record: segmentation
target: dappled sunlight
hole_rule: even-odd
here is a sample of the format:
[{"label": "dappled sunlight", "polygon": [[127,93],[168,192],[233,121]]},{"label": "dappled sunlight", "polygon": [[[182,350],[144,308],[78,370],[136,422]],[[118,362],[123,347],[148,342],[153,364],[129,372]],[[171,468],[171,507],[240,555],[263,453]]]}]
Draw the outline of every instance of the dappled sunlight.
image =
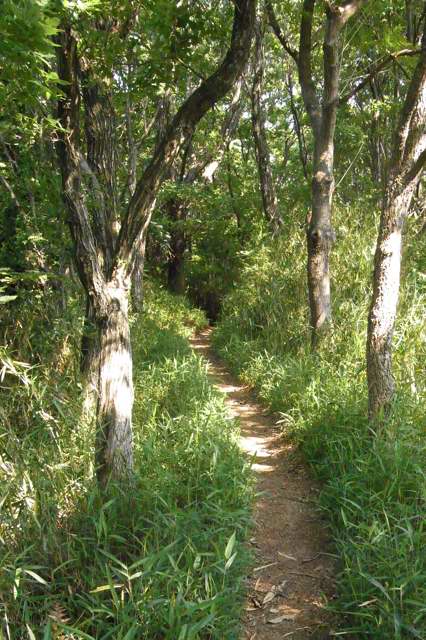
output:
[{"label": "dappled sunlight", "polygon": [[231,385],[219,384],[216,386],[223,392],[227,394],[232,393],[237,391],[242,388],[240,387],[235,385]]}]

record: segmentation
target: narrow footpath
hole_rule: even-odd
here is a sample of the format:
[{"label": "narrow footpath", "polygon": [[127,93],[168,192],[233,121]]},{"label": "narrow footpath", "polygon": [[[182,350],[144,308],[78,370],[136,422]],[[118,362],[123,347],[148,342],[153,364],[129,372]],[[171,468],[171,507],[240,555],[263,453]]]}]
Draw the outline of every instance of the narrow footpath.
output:
[{"label": "narrow footpath", "polygon": [[324,522],[315,505],[318,488],[310,476],[294,446],[283,439],[276,417],[267,414],[264,408],[257,403],[250,391],[231,375],[224,364],[212,350],[210,341],[211,329],[207,328],[191,340],[192,347],[207,360],[213,382],[225,395],[230,414],[239,420],[241,432],[241,447],[253,461],[252,467],[257,476],[258,495],[254,510],[255,527],[250,542],[254,550],[255,564],[248,580],[248,595],[245,610],[242,640],[324,639],[333,637],[332,620],[324,608],[325,603],[334,595],[335,561],[331,553],[329,536]]}]

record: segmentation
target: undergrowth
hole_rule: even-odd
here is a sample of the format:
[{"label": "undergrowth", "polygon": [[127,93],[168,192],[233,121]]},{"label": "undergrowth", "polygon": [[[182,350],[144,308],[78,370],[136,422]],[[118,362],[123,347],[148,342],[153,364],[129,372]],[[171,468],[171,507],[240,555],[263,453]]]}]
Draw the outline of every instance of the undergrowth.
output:
[{"label": "undergrowth", "polygon": [[214,336],[216,347],[242,379],[256,389],[261,399],[280,414],[283,431],[300,443],[308,459],[324,482],[321,503],[332,523],[336,544],[342,560],[338,583],[338,598],[333,607],[340,613],[343,624],[339,635],[356,639],[426,638],[426,446],[425,429],[426,383],[424,365],[426,354],[426,332],[424,322],[426,306],[426,262],[422,241],[407,232],[402,292],[394,341],[394,367],[398,390],[392,416],[386,428],[377,434],[372,433],[366,420],[367,402],[365,367],[366,320],[370,296],[372,261],[376,231],[371,215],[341,209],[338,213],[338,240],[332,256],[334,326],[317,355],[310,351],[307,311],[304,238],[303,229],[285,228],[281,240],[258,247],[248,259],[238,287],[226,300],[221,320]]},{"label": "undergrowth", "polygon": [[[3,366],[2,382],[1,435],[0,609],[1,623],[0,637],[12,640],[74,638],[127,640],[136,639],[183,640],[237,638],[246,554],[242,545],[249,522],[251,493],[248,468],[237,445],[235,423],[227,417],[222,398],[209,384],[204,362],[189,350],[188,334],[205,323],[203,315],[155,286],[148,286],[143,317],[134,319],[132,329],[135,381],[135,409],[134,414],[136,478],[129,491],[114,487],[107,499],[99,494],[93,475],[93,432],[81,417],[81,402],[75,372],[76,348],[67,348],[63,370],[54,372],[48,363],[29,366],[17,361],[16,353],[4,348],[1,353]],[[56,345],[58,353],[67,334],[58,333]]]}]

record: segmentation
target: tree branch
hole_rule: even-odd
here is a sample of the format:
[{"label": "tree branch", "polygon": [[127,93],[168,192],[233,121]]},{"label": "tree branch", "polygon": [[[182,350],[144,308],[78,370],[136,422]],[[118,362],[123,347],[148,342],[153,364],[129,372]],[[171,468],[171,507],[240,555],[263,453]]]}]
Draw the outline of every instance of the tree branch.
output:
[{"label": "tree branch", "polygon": [[293,118],[295,131],[298,141],[299,155],[301,162],[305,179],[308,180],[308,172],[307,168],[308,162],[308,155],[306,147],[306,143],[301,123],[294,99],[293,84],[291,73],[289,71],[287,78],[287,84],[289,92],[290,102],[290,108]]},{"label": "tree branch", "polygon": [[286,37],[283,33],[276,17],[271,1],[267,0],[265,5],[269,23],[273,30],[275,35],[283,47],[286,52],[292,57],[294,61],[298,64],[299,56],[299,52],[294,48],[290,45]]},{"label": "tree branch", "polygon": [[377,62],[371,67],[367,75],[349,92],[339,98],[339,105],[346,103],[361,90],[381,71],[390,63],[401,57],[417,55],[421,53],[421,49],[404,49],[397,52],[391,53],[382,60]]},{"label": "tree branch", "polygon": [[424,124],[426,117],[426,21],[423,30],[421,53],[409,85],[407,91],[404,103],[401,109],[398,125],[395,132],[391,165],[401,173],[410,171],[413,164],[423,149],[418,146],[424,136]]},{"label": "tree branch", "polygon": [[411,182],[417,180],[425,165],[426,161],[426,149],[425,147],[412,165],[408,172],[404,176],[402,182],[402,187],[404,188],[410,185]]},{"label": "tree branch", "polygon": [[61,87],[62,95],[58,102],[58,119],[62,127],[58,132],[57,150],[62,177],[63,193],[69,215],[69,224],[71,233],[75,246],[75,259],[80,278],[89,295],[102,288],[104,281],[103,267],[105,260],[104,248],[98,241],[93,232],[88,212],[81,194],[80,155],[79,145],[80,133],[80,95],[78,83],[79,66],[77,52],[77,44],[71,32],[71,28],[68,24],[60,33],[57,38],[58,76],[62,82]]},{"label": "tree branch", "polygon": [[236,85],[234,93],[230,104],[227,109],[225,117],[222,123],[220,134],[221,140],[217,154],[210,153],[207,158],[201,159],[192,166],[185,175],[184,180],[185,184],[191,184],[201,177],[208,181],[212,181],[214,174],[221,162],[231,138],[237,129],[241,114],[243,109],[240,98],[241,94],[242,79],[240,78]]},{"label": "tree branch", "polygon": [[17,209],[22,210],[21,204],[14,191],[12,187],[6,178],[6,177],[1,174],[0,175],[0,180],[3,184],[6,189],[9,193],[14,205]]},{"label": "tree branch", "polygon": [[314,132],[318,133],[321,125],[321,120],[320,103],[313,80],[312,71],[312,34],[313,16],[315,4],[315,0],[304,0],[303,4],[300,31],[300,40],[298,62],[299,79],[303,98]]},{"label": "tree branch", "polygon": [[176,158],[182,143],[192,135],[199,121],[211,107],[229,91],[244,69],[248,58],[254,28],[256,0],[235,0],[234,21],[230,47],[224,60],[215,73],[205,80],[185,101],[173,119],[163,139],[158,145],[150,162],[139,181],[122,224],[118,241],[118,248],[115,267],[120,268],[124,267],[127,275],[131,275],[137,254],[144,243],[157,193],[166,172]]}]

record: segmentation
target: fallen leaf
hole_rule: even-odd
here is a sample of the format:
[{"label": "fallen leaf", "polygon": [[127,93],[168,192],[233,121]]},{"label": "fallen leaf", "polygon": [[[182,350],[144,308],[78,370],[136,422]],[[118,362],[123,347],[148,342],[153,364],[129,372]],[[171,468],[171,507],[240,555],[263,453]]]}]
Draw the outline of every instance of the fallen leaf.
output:
[{"label": "fallen leaf", "polygon": [[301,611],[297,609],[292,608],[285,605],[281,607],[282,614],[288,617],[286,618],[292,620],[296,618],[300,613]]},{"label": "fallen leaf", "polygon": [[284,595],[284,593],[285,585],[286,585],[288,581],[287,580],[283,580],[280,584],[275,587],[275,592],[279,595]]},{"label": "fallen leaf", "polygon": [[270,624],[279,624],[289,619],[284,615],[282,615],[277,617],[272,618],[267,621]]},{"label": "fallen leaf", "polygon": [[297,562],[297,559],[292,556],[286,554],[282,552],[278,552],[279,555],[287,559]]},{"label": "fallen leaf", "polygon": [[285,621],[292,621],[296,618],[297,614],[291,614],[287,613],[279,616],[275,618],[271,619],[268,620],[268,623],[273,624],[277,624],[281,623]]},{"label": "fallen leaf", "polygon": [[270,591],[265,595],[265,596],[262,602],[263,606],[264,605],[273,600],[276,594],[275,594],[274,590]]},{"label": "fallen leaf", "polygon": [[277,564],[279,563],[277,562],[274,562],[270,563],[263,565],[259,567],[254,568],[254,572],[260,571],[264,569],[268,568]]}]

